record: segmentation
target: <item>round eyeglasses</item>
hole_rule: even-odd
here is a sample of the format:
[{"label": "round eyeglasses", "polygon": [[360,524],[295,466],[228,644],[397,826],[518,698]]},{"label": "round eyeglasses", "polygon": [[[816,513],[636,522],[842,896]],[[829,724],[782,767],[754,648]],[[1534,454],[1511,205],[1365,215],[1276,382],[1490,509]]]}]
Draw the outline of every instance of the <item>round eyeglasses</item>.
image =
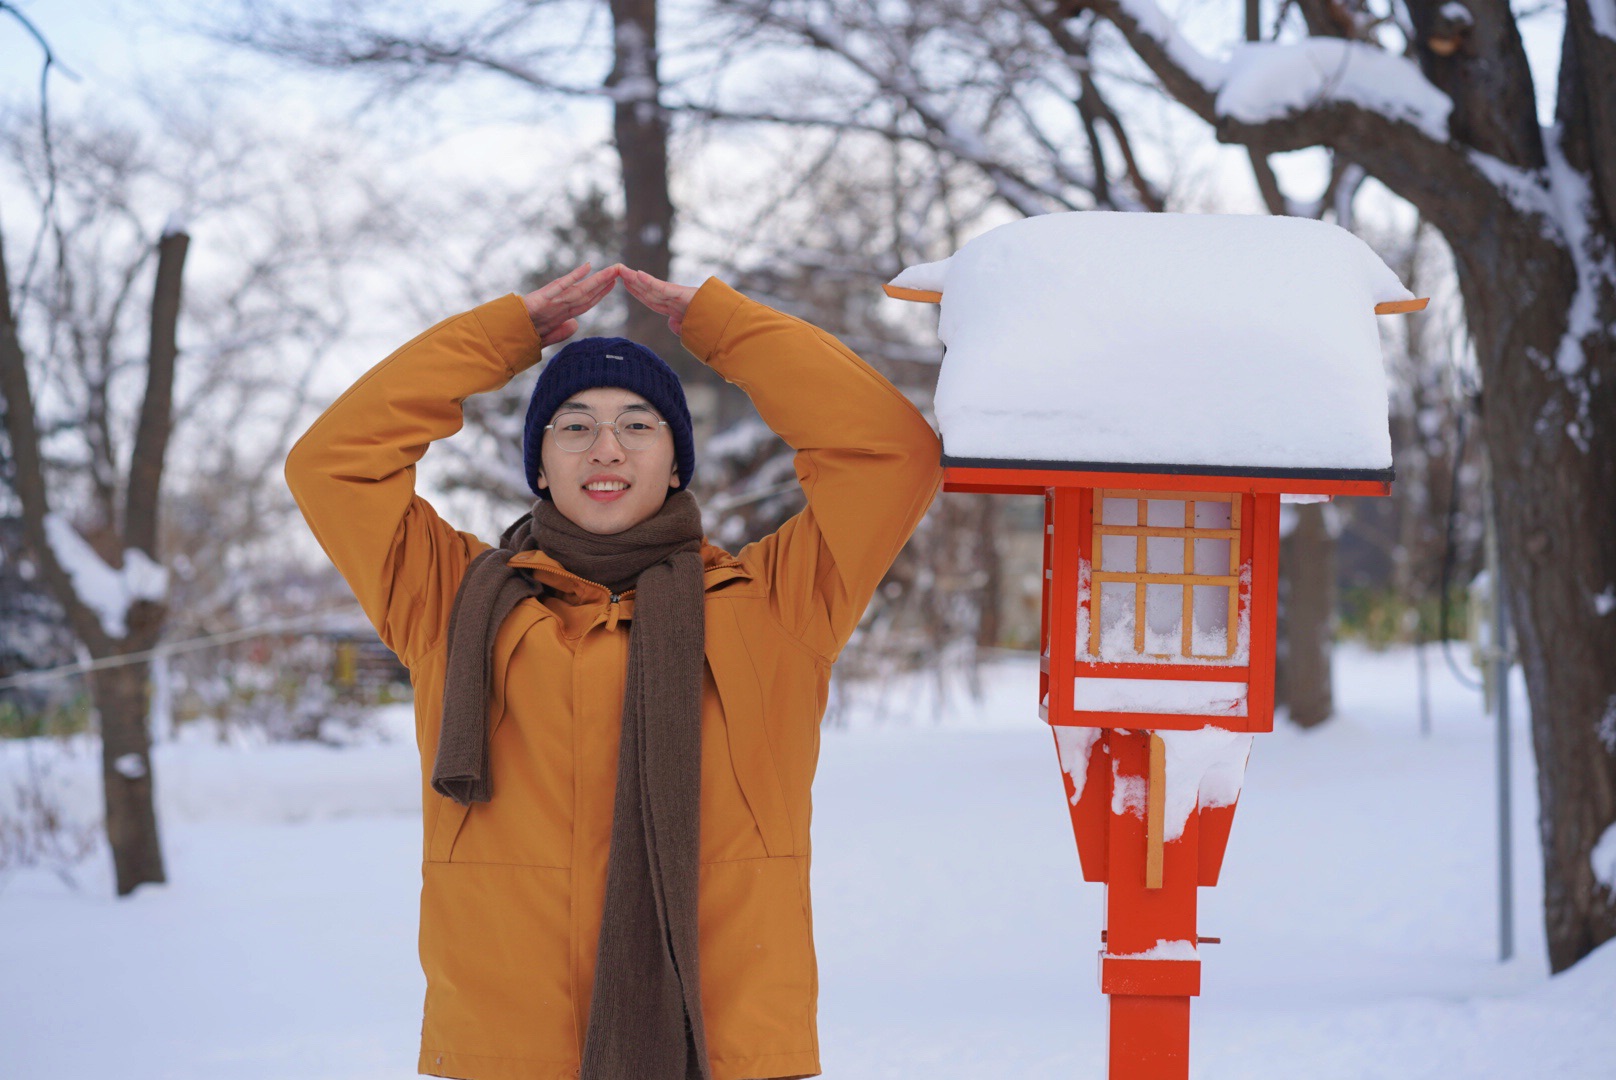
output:
[{"label": "round eyeglasses", "polygon": [[598,438],[600,427],[611,427],[620,445],[626,450],[644,450],[654,445],[660,434],[660,429],[669,426],[667,421],[659,419],[646,409],[629,409],[619,414],[615,421],[596,421],[590,413],[570,411],[559,414],[543,429],[552,433],[555,445],[563,451],[578,453],[588,450]]}]

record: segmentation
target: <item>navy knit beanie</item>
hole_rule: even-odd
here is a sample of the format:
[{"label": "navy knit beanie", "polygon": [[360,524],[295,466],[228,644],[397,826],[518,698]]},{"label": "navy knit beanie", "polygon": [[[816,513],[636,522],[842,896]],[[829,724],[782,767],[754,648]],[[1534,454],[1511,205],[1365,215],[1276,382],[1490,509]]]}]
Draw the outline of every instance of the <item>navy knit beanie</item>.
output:
[{"label": "navy knit beanie", "polygon": [[654,407],[668,423],[675,442],[675,457],[681,489],[687,489],[694,469],[694,449],[691,420],[683,387],[674,371],[654,351],[622,337],[589,337],[570,341],[546,363],[533,390],[524,423],[523,452],[525,475],[530,488],[539,498],[549,499],[549,491],[536,486],[541,464],[540,449],[545,426],[550,423],[557,408],[574,394],[596,387],[617,387],[636,392]]}]

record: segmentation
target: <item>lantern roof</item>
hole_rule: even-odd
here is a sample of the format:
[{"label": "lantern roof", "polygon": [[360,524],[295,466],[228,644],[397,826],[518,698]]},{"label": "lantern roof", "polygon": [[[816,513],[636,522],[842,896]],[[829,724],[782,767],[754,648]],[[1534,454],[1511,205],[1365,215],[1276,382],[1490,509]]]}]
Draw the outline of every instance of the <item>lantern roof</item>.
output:
[{"label": "lantern roof", "polygon": [[1367,244],[1347,230],[1317,220],[1277,216],[1083,211],[1015,220],[974,238],[945,260],[908,267],[888,285],[889,295],[940,302],[939,334],[946,348],[934,400],[947,464],[1217,475],[1390,480],[1392,463],[1388,419],[1388,386],[1375,314],[1424,307]]}]

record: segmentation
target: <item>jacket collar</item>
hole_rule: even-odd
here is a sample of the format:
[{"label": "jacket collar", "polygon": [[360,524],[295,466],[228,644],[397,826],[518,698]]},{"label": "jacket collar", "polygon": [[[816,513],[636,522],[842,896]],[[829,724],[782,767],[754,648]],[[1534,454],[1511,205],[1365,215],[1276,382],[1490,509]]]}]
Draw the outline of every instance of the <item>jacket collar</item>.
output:
[{"label": "jacket collar", "polygon": [[[584,579],[564,569],[552,556],[538,549],[529,549],[516,554],[506,562],[509,567],[529,570],[534,578],[572,603],[606,602],[611,598],[610,590],[602,584]],[[704,536],[701,553],[704,568],[703,579],[704,590],[709,590],[719,583],[736,578],[750,579],[752,575],[734,555],[710,542]],[[631,589],[623,595],[630,596],[635,591]]]}]

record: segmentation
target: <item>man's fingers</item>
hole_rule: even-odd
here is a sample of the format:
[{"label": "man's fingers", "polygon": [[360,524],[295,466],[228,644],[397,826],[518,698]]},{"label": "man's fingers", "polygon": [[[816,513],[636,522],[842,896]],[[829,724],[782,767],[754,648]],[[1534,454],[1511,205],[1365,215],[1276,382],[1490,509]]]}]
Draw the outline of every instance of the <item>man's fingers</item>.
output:
[{"label": "man's fingers", "polygon": [[551,282],[539,290],[540,296],[545,299],[549,299],[559,295],[576,282],[587,271],[590,264],[586,261],[563,276]]},{"label": "man's fingers", "polygon": [[568,296],[584,294],[603,285],[608,287],[616,281],[604,270],[587,278],[568,282],[556,295],[557,299]]},{"label": "man's fingers", "polygon": [[[658,291],[645,285],[643,281],[638,281],[628,278],[624,278],[624,284],[638,300],[662,314],[671,314],[672,299]],[[637,271],[635,273],[650,277],[642,272]]]},{"label": "man's fingers", "polygon": [[546,334],[541,336],[541,345],[547,346],[561,342],[572,336],[577,330],[579,326],[578,321],[569,318]]},{"label": "man's fingers", "polygon": [[554,299],[550,304],[559,314],[578,314],[592,307],[611,291],[616,281],[609,280],[586,287],[581,285]]},{"label": "man's fingers", "polygon": [[579,314],[595,306],[602,299],[611,292],[616,281],[607,281],[582,294],[567,299],[564,303],[560,305],[561,309],[569,315]]}]

